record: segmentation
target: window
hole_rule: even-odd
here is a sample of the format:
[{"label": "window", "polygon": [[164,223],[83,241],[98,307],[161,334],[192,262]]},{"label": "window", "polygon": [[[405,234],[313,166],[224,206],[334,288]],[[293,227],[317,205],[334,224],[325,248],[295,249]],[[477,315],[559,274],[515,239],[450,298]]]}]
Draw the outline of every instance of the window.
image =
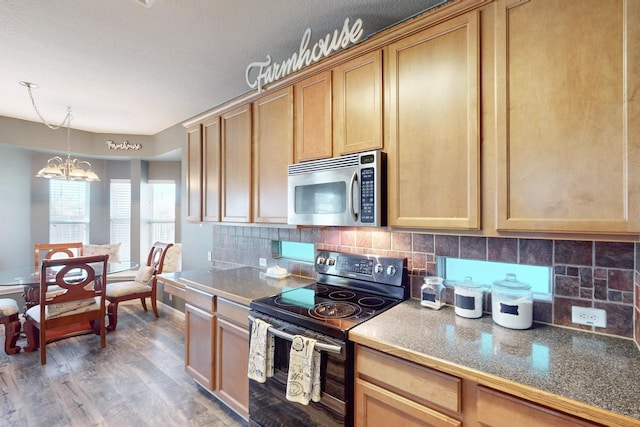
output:
[{"label": "window", "polygon": [[90,204],[90,188],[88,182],[60,180],[50,179],[49,184],[49,242],[54,243],[77,242],[89,243]]},{"label": "window", "polygon": [[552,271],[551,267],[485,261],[438,257],[438,275],[446,280],[457,281],[462,281],[465,277],[470,276],[474,282],[484,284],[490,285],[495,281],[505,279],[507,273],[512,273],[516,274],[517,280],[529,284],[533,293],[534,299],[545,300],[550,300],[551,296],[551,287]]},{"label": "window", "polygon": [[314,244],[308,243],[285,241],[273,241],[272,247],[274,253],[274,257],[283,258],[304,262],[309,262],[313,263],[315,259],[315,249]]},{"label": "window", "polygon": [[120,180],[112,179],[110,182],[110,243],[121,243],[119,254],[120,261],[125,262],[130,262],[131,210],[131,185],[130,180]]},{"label": "window", "polygon": [[141,260],[145,261],[152,244],[156,241],[171,243],[175,242],[175,216],[176,208],[175,204],[176,196],[176,186],[174,181],[149,181],[148,190],[149,209],[142,211],[143,217],[141,235]]}]

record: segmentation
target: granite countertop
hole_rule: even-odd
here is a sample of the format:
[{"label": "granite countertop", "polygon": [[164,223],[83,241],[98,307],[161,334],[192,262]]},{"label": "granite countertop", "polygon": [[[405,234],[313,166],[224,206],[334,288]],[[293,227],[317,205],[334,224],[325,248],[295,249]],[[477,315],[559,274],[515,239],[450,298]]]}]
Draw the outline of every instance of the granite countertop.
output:
[{"label": "granite countertop", "polygon": [[526,330],[511,330],[493,323],[490,315],[485,314],[479,319],[469,319],[456,316],[452,307],[447,306],[437,311],[421,306],[418,300],[408,300],[352,329],[349,334],[350,340],[428,366],[443,370],[449,367],[451,372],[467,374],[470,379],[489,385],[502,384],[509,388],[521,389],[524,395],[531,394],[529,387],[622,415],[640,420],[640,352],[633,341],[625,339],[534,323],[533,328]]},{"label": "granite countertop", "polygon": [[251,300],[278,294],[288,288],[298,288],[314,283],[314,279],[292,275],[284,279],[273,279],[265,276],[264,270],[252,267],[241,267],[230,269],[222,269],[208,268],[184,271],[177,273],[161,274],[159,280],[182,284],[226,299],[249,307]]}]

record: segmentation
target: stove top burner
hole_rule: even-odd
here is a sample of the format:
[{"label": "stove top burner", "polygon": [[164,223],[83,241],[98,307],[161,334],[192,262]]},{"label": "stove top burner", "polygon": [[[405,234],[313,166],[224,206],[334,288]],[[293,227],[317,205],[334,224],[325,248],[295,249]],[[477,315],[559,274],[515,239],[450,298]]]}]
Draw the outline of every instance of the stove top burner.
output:
[{"label": "stove top burner", "polygon": [[311,309],[309,309],[309,314],[313,317],[318,319],[341,318],[347,318],[356,316],[363,310],[357,304],[346,302],[333,302],[322,302],[316,305]]}]

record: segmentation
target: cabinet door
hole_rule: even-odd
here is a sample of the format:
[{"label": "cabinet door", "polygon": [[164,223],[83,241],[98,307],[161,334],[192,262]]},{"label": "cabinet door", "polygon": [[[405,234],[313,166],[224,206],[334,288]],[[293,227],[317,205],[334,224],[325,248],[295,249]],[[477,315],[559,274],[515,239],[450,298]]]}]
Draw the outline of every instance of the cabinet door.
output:
[{"label": "cabinet door", "polygon": [[480,193],[479,86],[479,28],[477,12],[470,12],[389,45],[385,57],[385,78],[389,95],[386,110],[388,135],[385,144],[388,155],[388,184],[389,226],[423,227],[449,229],[478,229],[480,225]]},{"label": "cabinet door", "polygon": [[252,165],[251,146],[251,103],[237,108],[222,115],[221,122],[221,149],[222,165],[221,198],[222,222],[251,222],[251,169]]},{"label": "cabinet door", "polygon": [[477,413],[479,424],[483,426],[495,426],[510,425],[524,427],[553,426],[558,427],[589,426],[601,426],[598,424],[594,423],[561,413],[551,409],[505,394],[481,386],[478,387],[477,404]]},{"label": "cabinet door", "polygon": [[253,218],[255,223],[287,223],[287,166],[293,162],[293,88],[290,87],[266,96],[254,102],[253,112],[254,128],[253,136],[254,140],[253,151],[254,151],[253,192],[254,201],[253,206],[254,213]]},{"label": "cabinet door", "polygon": [[222,400],[239,413],[248,419],[249,381],[247,375],[249,347],[249,333],[248,329],[236,325],[219,317],[218,322],[218,363],[217,367],[218,375],[218,380],[217,393]]},{"label": "cabinet door", "polygon": [[498,230],[603,233],[640,232],[640,120],[640,98],[636,95],[640,81],[640,6],[639,2],[610,2],[605,8],[599,0],[567,2],[533,0],[528,2],[516,1],[501,1],[497,4],[496,59],[498,164]]},{"label": "cabinet door", "polygon": [[187,154],[187,172],[186,176],[187,198],[187,220],[193,222],[198,222],[202,221],[202,141],[202,128],[200,123],[187,128],[187,144],[186,148]]},{"label": "cabinet door", "polygon": [[380,49],[335,67],[332,75],[333,94],[332,98],[333,106],[333,144],[338,155],[358,152],[382,148],[382,54]]},{"label": "cabinet door", "polygon": [[296,162],[315,159],[332,157],[332,123],[331,100],[331,72],[327,71],[310,77],[294,85],[295,107],[296,112],[295,125],[296,130],[295,151]]},{"label": "cabinet door", "polygon": [[436,411],[405,398],[390,391],[357,378],[355,386],[355,426],[407,426],[460,427],[461,422]]},{"label": "cabinet door", "polygon": [[198,383],[210,390],[214,390],[216,385],[214,364],[215,346],[216,318],[214,314],[196,307],[187,303],[185,307],[186,342],[185,369]]},{"label": "cabinet door", "polygon": [[202,149],[203,155],[203,221],[212,221],[216,222],[220,221],[220,117],[216,116],[203,122],[202,127],[202,139],[203,145]]}]

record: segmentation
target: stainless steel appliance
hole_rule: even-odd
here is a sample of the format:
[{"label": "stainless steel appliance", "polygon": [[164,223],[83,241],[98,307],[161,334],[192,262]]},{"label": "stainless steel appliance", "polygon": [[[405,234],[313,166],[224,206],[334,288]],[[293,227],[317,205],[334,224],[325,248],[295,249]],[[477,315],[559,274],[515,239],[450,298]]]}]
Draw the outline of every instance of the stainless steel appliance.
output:
[{"label": "stainless steel appliance", "polygon": [[378,227],[386,224],[385,181],[386,160],[383,152],[376,150],[328,159],[304,162],[288,166],[288,223],[298,225],[333,226],[369,226]]},{"label": "stainless steel appliance", "polygon": [[[285,291],[280,294],[256,300],[251,303],[250,319],[261,319],[271,324],[270,332],[275,336],[274,375],[264,383],[250,381],[249,405],[250,425],[264,427],[302,425],[306,426],[353,425],[353,394],[354,372],[353,345],[348,338],[349,329],[390,308],[409,297],[408,277],[405,258],[394,258],[325,251],[318,251],[315,260],[317,282],[306,287]],[[291,341],[295,335],[310,336],[318,341],[316,348],[321,352],[321,400],[304,405],[288,401],[285,397]]]}]

